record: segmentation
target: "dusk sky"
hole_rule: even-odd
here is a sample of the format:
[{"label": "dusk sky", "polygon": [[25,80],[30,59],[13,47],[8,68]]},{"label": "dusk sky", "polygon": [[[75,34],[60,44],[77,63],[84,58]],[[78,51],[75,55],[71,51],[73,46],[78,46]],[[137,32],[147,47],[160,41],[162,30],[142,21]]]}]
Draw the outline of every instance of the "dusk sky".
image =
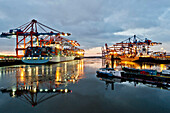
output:
[{"label": "dusk sky", "polygon": [[[163,45],[156,48],[159,52],[162,47],[167,51],[170,51],[169,47],[170,43],[170,0],[0,0],[0,32],[8,32],[10,29],[15,28],[25,23],[34,19],[44,24],[56,29],[60,31],[69,32],[73,34],[68,39],[77,40],[80,44],[82,49],[87,49],[87,55],[89,51],[94,51],[99,52],[100,48],[106,43],[110,46],[115,43],[123,40],[135,34],[139,37],[144,39],[145,38],[151,39],[151,40],[164,43]],[[15,39],[0,39],[0,52],[13,52],[15,44]]]}]

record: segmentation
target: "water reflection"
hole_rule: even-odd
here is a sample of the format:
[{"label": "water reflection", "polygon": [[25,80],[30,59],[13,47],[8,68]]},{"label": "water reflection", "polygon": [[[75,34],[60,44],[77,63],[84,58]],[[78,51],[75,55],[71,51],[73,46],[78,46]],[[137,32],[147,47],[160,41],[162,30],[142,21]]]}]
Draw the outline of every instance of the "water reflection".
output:
[{"label": "water reflection", "polygon": [[[161,70],[166,70],[166,65],[169,65],[167,64],[161,64],[151,63],[143,62],[139,63],[127,61],[114,60],[113,64],[113,68],[115,68],[128,67],[138,69],[148,69],[157,70],[159,72],[163,71]],[[109,60],[107,60],[103,59],[102,62],[102,67],[105,67],[108,62],[110,69],[112,66],[112,62]]]},{"label": "water reflection", "polygon": [[[100,80],[105,82],[106,86],[106,88],[107,90],[110,85],[112,91],[113,90],[115,89],[114,84],[116,83],[130,85],[128,84],[132,85],[132,83],[134,87],[141,86],[143,85],[146,86],[154,88],[157,88],[169,90],[170,88],[170,77],[164,76],[160,76],[158,73],[158,75],[154,77],[150,76],[143,77],[135,76],[131,76],[133,75],[128,76],[122,75],[124,76],[119,78],[115,77],[105,77],[98,75],[97,76]],[[147,63],[143,63],[145,62],[139,63],[126,61],[114,60],[113,64],[113,68],[115,68],[115,70],[121,70],[123,66],[124,67],[128,67],[138,69],[146,69],[157,70],[159,72],[163,71],[161,70],[166,70],[166,65],[170,65],[169,64],[165,64]],[[104,59],[102,59],[102,67],[105,67],[107,63],[111,69],[112,66],[112,62]]]},{"label": "water reflection", "polygon": [[42,102],[43,102],[60,94],[68,93],[73,92],[69,88],[69,84],[74,84],[78,82],[78,80],[83,78],[84,72],[84,60],[78,60],[76,61],[66,62],[50,65],[26,65],[18,66],[6,67],[0,68],[0,82],[1,90],[2,93],[9,93],[11,97],[17,98],[22,101],[30,104],[33,106],[35,106]]},{"label": "water reflection", "polygon": [[114,77],[104,77],[100,75],[97,75],[97,76],[100,80],[105,82],[106,86],[106,91],[110,85],[111,86],[111,90],[114,90],[114,84],[117,83],[128,85],[131,85],[135,87],[144,85],[145,86],[151,87],[154,88],[158,88],[163,89],[170,90],[170,80],[169,78],[163,79],[154,79],[156,80],[152,79],[138,77],[128,76],[120,78]]}]

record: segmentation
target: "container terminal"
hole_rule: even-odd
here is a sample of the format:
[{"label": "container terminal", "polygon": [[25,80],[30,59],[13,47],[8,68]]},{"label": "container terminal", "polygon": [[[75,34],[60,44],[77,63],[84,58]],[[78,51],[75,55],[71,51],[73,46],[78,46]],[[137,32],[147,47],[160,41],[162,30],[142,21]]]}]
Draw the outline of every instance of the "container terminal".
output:
[{"label": "container terminal", "polygon": [[168,55],[167,55],[166,51],[162,52],[158,52],[150,51],[150,48],[153,46],[159,45],[163,44],[159,42],[155,42],[146,38],[145,39],[141,39],[135,35],[131,37],[118,43],[111,45],[113,46],[108,46],[106,42],[105,47],[102,47],[102,57],[108,60],[113,59],[117,59],[123,61],[129,61],[142,62],[146,62],[163,63],[170,63],[170,56]]},{"label": "container terminal", "polygon": [[52,28],[45,25],[41,23],[34,19],[33,20],[22,25],[14,29],[10,29],[9,32],[3,33],[0,36],[0,38],[8,38],[15,37],[16,39],[16,46],[15,50],[16,52],[16,56],[0,56],[0,64],[3,65],[5,61],[7,64],[18,64],[22,63],[31,64],[36,64],[53,63],[77,59],[81,59],[84,55],[84,50],[77,47],[81,45],[76,41],[65,38],[66,36],[70,36],[72,34],[70,33],[65,33]]}]

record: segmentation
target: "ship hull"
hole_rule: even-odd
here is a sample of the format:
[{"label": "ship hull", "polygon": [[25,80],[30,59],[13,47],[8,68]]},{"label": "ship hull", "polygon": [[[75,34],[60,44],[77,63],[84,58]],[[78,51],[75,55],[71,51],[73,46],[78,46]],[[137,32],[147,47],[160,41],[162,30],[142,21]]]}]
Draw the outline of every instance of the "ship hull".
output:
[{"label": "ship hull", "polygon": [[53,57],[22,57],[22,62],[26,63],[27,64],[38,64],[51,63],[49,62],[53,63],[56,63],[61,62],[74,60],[75,56],[55,56]]}]

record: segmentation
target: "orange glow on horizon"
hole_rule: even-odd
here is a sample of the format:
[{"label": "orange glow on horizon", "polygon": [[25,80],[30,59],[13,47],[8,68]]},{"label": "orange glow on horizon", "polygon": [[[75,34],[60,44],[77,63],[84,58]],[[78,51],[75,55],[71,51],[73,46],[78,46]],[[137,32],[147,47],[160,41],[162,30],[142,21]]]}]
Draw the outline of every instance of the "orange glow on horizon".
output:
[{"label": "orange glow on horizon", "polygon": [[5,55],[16,56],[16,54],[12,52],[8,51],[10,52],[0,52],[0,55]]},{"label": "orange glow on horizon", "polygon": [[83,56],[102,56],[101,52],[102,54],[101,47],[93,47],[95,48],[86,49],[85,51],[85,55]]}]

